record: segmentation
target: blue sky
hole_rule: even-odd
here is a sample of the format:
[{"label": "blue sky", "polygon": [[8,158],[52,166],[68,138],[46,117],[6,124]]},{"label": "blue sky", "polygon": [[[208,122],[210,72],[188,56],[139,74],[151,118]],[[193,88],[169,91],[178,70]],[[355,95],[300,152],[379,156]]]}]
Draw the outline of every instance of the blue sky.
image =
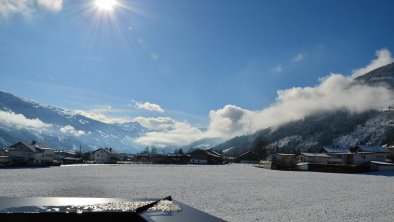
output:
[{"label": "blue sky", "polygon": [[[353,70],[368,65],[375,57],[375,52],[381,49],[394,50],[394,22],[394,2],[389,0],[375,1],[326,1],[288,0],[263,1],[201,0],[195,1],[173,0],[117,0],[117,5],[110,11],[99,10],[94,1],[64,0],[0,0],[0,61],[1,73],[0,90],[35,100],[43,104],[131,120],[137,117],[168,117],[201,128],[208,127],[211,121],[210,112],[232,105],[251,111],[262,110],[278,101],[277,90],[318,85],[320,78],[331,73],[351,75]],[[11,10],[10,3],[18,6]]]}]

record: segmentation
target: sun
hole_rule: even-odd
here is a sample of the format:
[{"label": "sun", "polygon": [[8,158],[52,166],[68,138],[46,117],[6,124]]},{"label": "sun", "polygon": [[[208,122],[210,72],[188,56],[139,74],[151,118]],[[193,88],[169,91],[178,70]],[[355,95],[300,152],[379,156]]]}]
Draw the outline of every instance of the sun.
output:
[{"label": "sun", "polygon": [[112,11],[116,5],[117,4],[116,0],[95,0],[95,4],[98,9],[104,11]]}]

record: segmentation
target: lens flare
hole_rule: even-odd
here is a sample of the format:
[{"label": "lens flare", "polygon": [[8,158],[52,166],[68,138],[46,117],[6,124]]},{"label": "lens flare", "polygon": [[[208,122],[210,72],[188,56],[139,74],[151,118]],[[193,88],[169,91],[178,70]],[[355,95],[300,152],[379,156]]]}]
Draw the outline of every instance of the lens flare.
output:
[{"label": "lens flare", "polygon": [[96,0],[95,3],[96,7],[100,10],[105,11],[112,11],[116,5],[118,3],[114,0]]}]

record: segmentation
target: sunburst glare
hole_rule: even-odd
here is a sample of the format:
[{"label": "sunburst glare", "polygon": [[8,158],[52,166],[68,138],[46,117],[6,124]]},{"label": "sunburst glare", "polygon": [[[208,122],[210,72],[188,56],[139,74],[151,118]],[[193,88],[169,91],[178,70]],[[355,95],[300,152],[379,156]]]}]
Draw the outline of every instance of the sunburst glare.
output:
[{"label": "sunburst glare", "polygon": [[117,4],[116,0],[95,0],[95,4],[98,9],[104,11],[112,11]]}]

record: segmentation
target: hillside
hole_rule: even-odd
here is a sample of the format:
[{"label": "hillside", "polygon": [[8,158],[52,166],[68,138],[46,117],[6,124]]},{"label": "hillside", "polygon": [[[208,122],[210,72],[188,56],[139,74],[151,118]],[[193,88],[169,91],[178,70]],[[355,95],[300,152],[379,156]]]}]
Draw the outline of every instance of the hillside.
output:
[{"label": "hillside", "polygon": [[[394,113],[392,108],[384,110],[371,110],[360,113],[352,113],[342,110],[321,113],[308,116],[301,120],[287,123],[275,128],[270,128],[261,130],[251,135],[247,135],[236,137],[214,147],[217,151],[223,151],[229,155],[237,155],[252,149],[258,141],[263,141],[269,145],[265,146],[270,150],[277,150],[286,152],[297,151],[318,151],[322,146],[329,145],[341,145],[354,146],[358,144],[371,144],[378,145],[394,143]],[[369,72],[355,79],[359,84],[378,85],[383,85],[389,88],[394,88],[394,63],[392,63]]]},{"label": "hillside", "polygon": [[297,150],[302,151],[318,151],[322,146],[335,144],[336,145],[343,145],[354,146],[358,144],[384,144],[391,143],[390,139],[394,134],[394,112],[382,111],[370,111],[358,114],[352,114],[345,111],[337,111],[339,112],[324,113],[307,117],[303,120],[292,122],[284,125],[276,129],[268,129],[262,130],[254,134],[234,138],[214,147],[214,149],[221,151],[231,148],[229,155],[236,155],[252,149],[257,139],[264,139],[269,143],[268,148],[272,150],[278,149],[285,152],[289,152]]},{"label": "hillside", "polygon": [[372,85],[383,84],[389,85],[390,87],[394,88],[394,63],[390,63],[392,64],[387,65],[371,71],[361,76],[356,78],[356,80],[364,81],[365,82]]},{"label": "hillside", "polygon": [[[48,106],[43,106],[36,102],[17,97],[11,94],[0,91],[0,111],[9,116],[7,121],[0,125],[0,147],[5,147],[21,140],[36,140],[45,142],[49,146],[59,149],[79,149],[80,145],[84,150],[95,149],[96,147],[107,146],[113,147],[119,151],[124,152],[137,152],[142,148],[133,142],[134,138],[139,136],[147,130],[136,122],[132,122],[121,124],[109,124],[94,120],[79,114],[59,108]],[[43,124],[43,128],[38,126]],[[38,124],[37,128],[34,124]]]}]

